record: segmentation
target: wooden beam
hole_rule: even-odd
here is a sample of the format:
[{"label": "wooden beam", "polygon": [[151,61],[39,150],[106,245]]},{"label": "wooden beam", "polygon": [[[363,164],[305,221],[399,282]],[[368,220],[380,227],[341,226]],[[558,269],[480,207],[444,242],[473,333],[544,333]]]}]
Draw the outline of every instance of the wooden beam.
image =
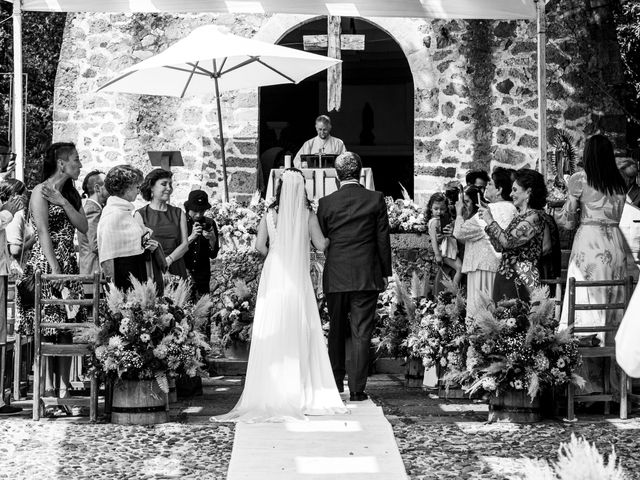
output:
[{"label": "wooden beam", "polygon": [[[330,112],[334,110],[339,111],[341,107],[342,71],[341,63],[328,68],[327,97],[327,111]],[[328,51],[327,55],[332,58],[341,59],[341,46],[340,42],[341,26],[341,17],[335,16],[328,16]]]},{"label": "wooden beam", "polygon": [[[340,42],[341,50],[357,50],[361,51],[365,49],[365,35],[341,34],[340,37]],[[309,51],[328,50],[328,35],[303,35],[303,42],[304,50]]]}]

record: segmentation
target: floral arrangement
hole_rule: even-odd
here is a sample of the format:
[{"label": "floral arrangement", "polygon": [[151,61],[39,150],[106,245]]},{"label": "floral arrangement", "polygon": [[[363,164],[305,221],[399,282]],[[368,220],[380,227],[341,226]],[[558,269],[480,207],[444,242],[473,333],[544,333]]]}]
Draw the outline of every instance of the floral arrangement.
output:
[{"label": "floral arrangement", "polygon": [[421,358],[425,367],[439,366],[446,371],[451,370],[457,371],[463,369],[466,363],[467,337],[466,314],[466,300],[463,293],[451,282],[445,290],[439,293],[436,302],[429,301],[423,298],[419,301],[417,316],[421,319],[413,324],[406,342],[410,355],[416,358]]},{"label": "floral arrangement", "polygon": [[580,363],[578,351],[578,341],[565,330],[558,332],[558,320],[554,317],[555,302],[548,297],[548,287],[534,290],[530,304],[521,300],[504,300],[495,304],[489,303],[486,309],[478,309],[468,324],[469,345],[465,370],[450,373],[446,380],[457,381],[467,387],[466,392],[473,393],[481,389],[496,395],[503,391],[513,389],[526,391],[531,399],[535,398],[542,387],[563,385],[570,382],[582,387],[585,381],[574,373]]},{"label": "floral arrangement", "polygon": [[423,233],[427,231],[427,224],[426,215],[424,209],[415,203],[409,198],[395,200],[391,197],[385,197],[391,233]]},{"label": "floral arrangement", "polygon": [[242,341],[246,342],[250,341],[254,314],[256,293],[247,284],[244,280],[236,279],[233,288],[222,294],[217,303],[214,305],[213,314],[211,318],[212,324],[212,337],[217,337],[219,340],[217,347],[222,348],[229,346],[233,341]]},{"label": "floral arrangement", "polygon": [[112,283],[104,301],[101,302],[97,323],[87,334],[93,350],[92,366],[110,375],[129,380],[155,379],[162,390],[168,393],[168,378],[186,374],[191,377],[201,374],[205,376],[203,354],[210,348],[202,332],[208,319],[211,302],[208,296],[203,296],[194,306],[190,301],[190,282],[183,280],[167,286],[163,297],[158,297],[152,279],[143,284],[134,279],[132,288],[126,292],[120,291]]},{"label": "floral arrangement", "polygon": [[395,358],[410,356],[410,350],[407,345],[407,340],[414,324],[419,323],[423,310],[427,308],[427,304],[423,295],[424,284],[414,272],[410,288],[406,288],[396,273],[389,282],[385,291],[381,293],[378,300],[377,313],[379,319],[377,327],[374,333],[374,342],[378,351]]},{"label": "floral arrangement", "polygon": [[254,197],[249,206],[243,206],[235,200],[228,202],[223,202],[215,198],[210,214],[215,220],[217,224],[221,241],[221,248],[223,251],[230,250],[252,249],[254,236],[257,234],[259,223],[266,207],[264,200]]}]

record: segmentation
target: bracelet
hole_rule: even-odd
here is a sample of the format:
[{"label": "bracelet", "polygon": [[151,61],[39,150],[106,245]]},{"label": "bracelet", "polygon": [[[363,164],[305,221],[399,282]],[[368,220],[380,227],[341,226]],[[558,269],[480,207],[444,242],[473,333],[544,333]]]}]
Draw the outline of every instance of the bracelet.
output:
[{"label": "bracelet", "polygon": [[168,261],[170,258],[172,264],[174,261],[173,257],[170,255],[169,254],[166,258]]}]

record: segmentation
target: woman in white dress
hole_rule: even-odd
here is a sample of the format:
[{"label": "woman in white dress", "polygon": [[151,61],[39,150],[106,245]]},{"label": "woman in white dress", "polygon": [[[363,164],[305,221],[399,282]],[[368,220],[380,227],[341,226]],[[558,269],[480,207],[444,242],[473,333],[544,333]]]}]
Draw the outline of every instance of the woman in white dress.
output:
[{"label": "woman in white dress", "polygon": [[311,209],[306,193],[304,176],[298,169],[287,169],[283,174],[275,200],[261,221],[255,247],[266,256],[259,284],[246,378],[243,393],[235,407],[227,414],[211,418],[212,421],[269,422],[304,420],[306,415],[328,415],[348,412],[338,392],[330,364],[310,275],[310,240],[318,250],[324,250],[329,242],[322,234],[316,216]]}]

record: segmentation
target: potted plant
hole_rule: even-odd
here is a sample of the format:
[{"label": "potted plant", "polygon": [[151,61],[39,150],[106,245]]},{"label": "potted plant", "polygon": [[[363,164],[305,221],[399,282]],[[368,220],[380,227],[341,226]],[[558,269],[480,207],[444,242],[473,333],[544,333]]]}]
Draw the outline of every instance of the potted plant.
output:
[{"label": "potted plant", "polygon": [[163,297],[158,297],[152,279],[143,284],[134,279],[132,288],[124,293],[112,284],[100,306],[98,321],[88,334],[94,355],[92,361],[94,367],[114,381],[114,391],[112,413],[112,422],[148,424],[168,421],[168,411],[166,397],[169,391],[169,379],[182,375],[191,376],[204,375],[204,353],[210,348],[203,333],[211,305],[209,297],[205,295],[194,306],[190,301],[190,283],[183,279],[167,287]]},{"label": "potted plant", "polygon": [[221,294],[214,307],[211,319],[212,339],[218,349],[218,353],[229,359],[248,360],[249,347],[255,310],[256,291],[249,287],[244,280],[235,279],[233,286]]},{"label": "potted plant", "polygon": [[546,387],[561,386],[571,382],[578,386],[584,386],[584,380],[575,373],[580,363],[577,340],[566,330],[558,331],[558,321],[555,317],[555,301],[548,297],[548,287],[534,290],[530,303],[518,299],[504,300],[496,304],[489,302],[486,309],[478,309],[468,324],[467,330],[469,343],[465,369],[448,374],[448,381],[457,381],[466,386],[466,392],[471,393],[482,390],[489,394],[490,407],[489,421],[506,420],[520,422],[538,421],[541,417],[539,410],[539,394]]},{"label": "potted plant", "polygon": [[423,283],[414,272],[411,285],[408,289],[399,278],[396,273],[390,281],[385,291],[379,297],[377,310],[378,322],[373,341],[375,345],[377,356],[384,356],[404,359],[406,384],[407,388],[418,388],[423,386],[424,369],[421,358],[412,355],[411,350],[407,345],[407,341],[414,324],[418,322],[422,311],[429,304],[423,294],[425,288]]},{"label": "potted plant", "polygon": [[444,386],[443,379],[450,371],[458,371],[464,368],[466,363],[466,353],[468,345],[466,319],[466,300],[462,291],[451,282],[447,282],[445,290],[439,293],[435,302],[423,299],[418,303],[417,314],[419,321],[413,322],[406,343],[411,356],[421,360],[425,369],[435,367],[440,385]]}]

